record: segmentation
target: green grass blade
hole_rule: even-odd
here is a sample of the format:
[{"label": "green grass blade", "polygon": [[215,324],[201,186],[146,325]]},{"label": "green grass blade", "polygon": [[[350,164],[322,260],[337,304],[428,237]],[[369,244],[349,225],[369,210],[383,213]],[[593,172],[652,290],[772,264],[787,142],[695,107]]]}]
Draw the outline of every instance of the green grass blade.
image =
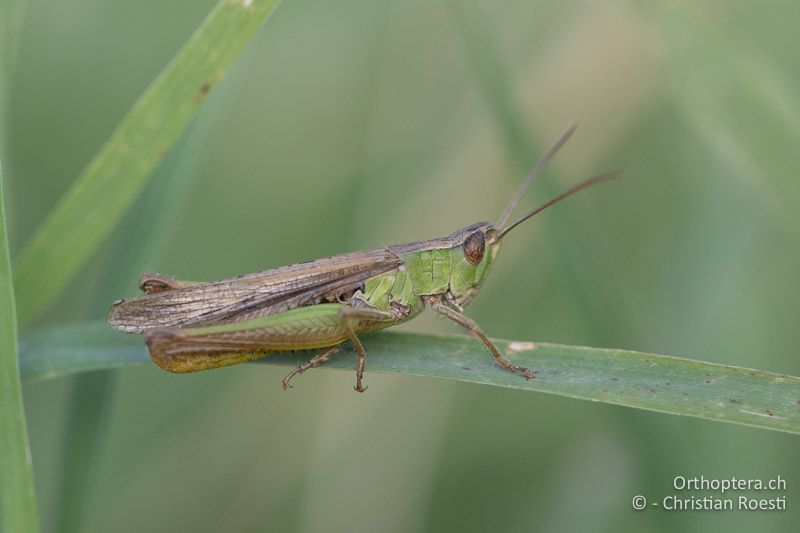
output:
[{"label": "green grass blade", "polygon": [[800,194],[794,174],[800,158],[795,148],[800,140],[800,103],[796,80],[788,70],[777,67],[776,59],[763,42],[740,38],[749,26],[746,18],[735,23],[715,24],[711,18],[714,12],[710,6],[688,5],[675,9],[653,4],[640,10],[646,23],[665,51],[671,73],[667,78],[673,82],[668,93],[676,108],[696,133],[705,150],[716,155],[729,167],[728,173],[750,187],[758,199],[765,202],[787,224],[787,228],[796,233],[800,201]]},{"label": "green grass blade", "polygon": [[[520,175],[526,175],[546,144],[537,143],[526,127],[523,108],[515,93],[513,76],[507,67],[498,45],[499,37],[496,30],[489,25],[484,4],[451,0],[448,4],[454,26],[463,43],[466,56],[474,72],[477,84],[504,143],[504,147]],[[608,268],[602,276],[591,265],[602,264],[613,265],[614,255],[605,248],[602,240],[585,243],[579,247],[584,255],[577,258],[568,243],[581,240],[580,225],[569,208],[559,212],[560,223],[553,226],[553,243],[563,266],[563,273],[568,279],[567,285],[581,303],[577,308],[584,312],[595,339],[602,339],[619,324],[629,324],[631,337],[638,336],[637,318],[627,313],[625,317],[612,317],[612,313],[629,308],[627,304],[611,310],[601,302],[613,300],[628,300],[627,289],[618,274],[618,268]],[[544,174],[537,179],[544,192],[543,197],[551,197],[563,191]],[[586,252],[596,256],[592,261],[585,258]]]},{"label": "green grass blade", "polygon": [[[689,416],[800,434],[800,378],[786,375],[666,356],[619,350],[537,343],[525,343],[496,340],[498,347],[516,363],[537,370],[537,378],[527,381],[498,367],[479,341],[465,336],[445,336],[390,332],[364,336],[364,343],[369,355],[367,371],[423,376],[535,391],[671,414]],[[125,366],[149,361],[141,338],[114,332],[103,323],[89,322],[40,330],[28,337],[21,347],[22,377],[28,380],[42,379],[94,369]],[[259,363],[292,367],[310,358],[309,351],[266,358]],[[323,368],[353,370],[356,358],[351,350],[343,350]],[[303,388],[300,379],[295,393]]]},{"label": "green grass blade", "polygon": [[477,79],[482,96],[485,100],[497,124],[499,132],[503,137],[506,148],[521,171],[527,172],[536,156],[534,149],[537,145],[527,130],[523,117],[511,86],[510,76],[501,58],[494,33],[485,21],[484,5],[449,0],[448,5],[455,28],[460,36],[468,59]]},{"label": "green grass blade", "polygon": [[116,368],[149,362],[147,354],[143,348],[142,337],[119,335],[102,322],[83,322],[38,329],[23,339],[20,346],[20,371],[23,381],[37,381],[95,370]]},{"label": "green grass blade", "polygon": [[67,421],[62,444],[63,453],[61,482],[59,499],[58,530],[65,533],[82,531],[81,526],[87,506],[87,498],[96,470],[110,413],[115,385],[115,375],[112,370],[87,373],[77,376],[72,385]]},{"label": "green grass blade", "polygon": [[42,312],[60,293],[89,257],[109,234],[145,184],[155,167],[172,147],[207,94],[220,79],[254,33],[279,4],[279,0],[263,0],[241,1],[223,0],[215,8],[185,45],[128,112],[105,145],[69,189],[23,249],[15,264],[15,284],[18,295],[19,320],[22,325]]},{"label": "green grass blade", "polygon": [[3,190],[2,166],[0,169],[0,531],[14,531],[25,532],[38,530],[38,520],[36,499],[20,381],[20,375],[17,356],[17,337],[15,301],[7,236]]},{"label": "green grass blade", "polygon": [[[210,136],[215,125],[214,117],[226,110],[220,104],[220,99],[231,101],[229,85],[209,99],[206,111],[195,118],[176,144],[167,160],[156,172],[156,177],[146,193],[145,202],[137,208],[140,221],[115,253],[122,267],[113,273],[119,287],[111,293],[121,293],[149,265],[156,264],[173,236],[169,230],[176,227],[175,220],[184,211],[188,188],[196,176],[197,156]],[[59,497],[60,509],[57,530],[64,532],[81,531],[91,491],[96,477],[96,458],[102,453],[106,440],[107,423],[116,390],[116,371],[108,369],[81,374],[73,381],[64,439],[61,484]]]}]

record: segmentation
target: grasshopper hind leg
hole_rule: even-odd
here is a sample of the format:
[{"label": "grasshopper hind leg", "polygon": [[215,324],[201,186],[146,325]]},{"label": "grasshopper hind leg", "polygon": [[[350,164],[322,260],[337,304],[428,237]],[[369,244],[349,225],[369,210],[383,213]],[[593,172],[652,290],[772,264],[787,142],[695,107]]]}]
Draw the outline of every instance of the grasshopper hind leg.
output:
[{"label": "grasshopper hind leg", "polygon": [[246,362],[272,354],[298,349],[323,348],[322,352],[286,376],[283,381],[284,388],[288,388],[292,378],[296,375],[326,362],[335,352],[337,347],[347,340],[352,342],[358,355],[355,390],[361,393],[367,388],[362,384],[366,354],[356,332],[373,331],[402,320],[409,313],[410,307],[389,311],[372,308],[353,307],[345,304],[321,304],[314,306],[302,307],[263,317],[235,323],[193,328],[155,328],[143,332],[152,359],[163,369],[178,373],[193,372]]},{"label": "grasshopper hind leg", "polygon": [[332,347],[319,353],[305,363],[299,366],[286,375],[282,381],[282,386],[285,391],[291,388],[290,382],[296,374],[300,374],[312,368],[318,367],[328,361],[340,348],[341,344]]},{"label": "grasshopper hind leg", "polygon": [[192,285],[192,282],[184,281],[157,274],[149,273],[145,273],[140,276],[139,285],[140,290],[146,294],[154,294]]}]

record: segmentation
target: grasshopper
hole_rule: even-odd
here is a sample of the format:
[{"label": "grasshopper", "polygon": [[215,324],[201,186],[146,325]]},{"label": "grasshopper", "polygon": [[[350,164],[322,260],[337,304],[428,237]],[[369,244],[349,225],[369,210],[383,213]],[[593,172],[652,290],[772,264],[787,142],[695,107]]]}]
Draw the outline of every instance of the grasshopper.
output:
[{"label": "grasshopper", "polygon": [[358,354],[355,391],[362,392],[366,353],[358,335],[390,327],[411,320],[427,307],[459,324],[482,341],[500,367],[531,380],[536,373],[511,362],[493,344],[476,322],[462,313],[487,278],[504,238],[511,230],[553,204],[581,190],[619,176],[616,172],[598,175],[563,192],[512,223],[507,221],[535,178],[576,129],[574,124],[547,150],[518,189],[496,223],[482,222],[472,224],[441,238],[334,256],[208,283],[186,282],[154,274],[142,274],[139,287],[146,294],[113,303],[107,319],[111,326],[126,333],[143,334],[153,362],[169,372],[184,373],[229,366],[283,351],[322,348],[321,352],[293,370],[281,381],[285,390],[294,376],[327,362],[347,339]]}]

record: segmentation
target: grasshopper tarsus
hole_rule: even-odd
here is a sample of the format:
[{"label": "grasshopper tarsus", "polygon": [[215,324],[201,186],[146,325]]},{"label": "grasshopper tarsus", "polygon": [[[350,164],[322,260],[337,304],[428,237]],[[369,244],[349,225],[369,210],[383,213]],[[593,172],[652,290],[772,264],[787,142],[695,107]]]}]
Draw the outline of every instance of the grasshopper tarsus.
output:
[{"label": "grasshopper tarsus", "polygon": [[518,373],[522,375],[527,381],[536,377],[536,371],[531,370],[527,368],[516,365],[509,363],[509,366],[503,366],[507,370],[513,373]]},{"label": "grasshopper tarsus", "polygon": [[536,377],[536,371],[531,370],[525,367],[520,366],[509,362],[509,366],[504,366],[507,370],[513,373],[520,373],[527,381]]},{"label": "grasshopper tarsus", "polygon": [[364,365],[365,357],[359,354],[359,358],[356,370],[356,384],[354,388],[357,392],[362,393],[366,391],[368,387],[363,385],[362,385],[364,370]]}]

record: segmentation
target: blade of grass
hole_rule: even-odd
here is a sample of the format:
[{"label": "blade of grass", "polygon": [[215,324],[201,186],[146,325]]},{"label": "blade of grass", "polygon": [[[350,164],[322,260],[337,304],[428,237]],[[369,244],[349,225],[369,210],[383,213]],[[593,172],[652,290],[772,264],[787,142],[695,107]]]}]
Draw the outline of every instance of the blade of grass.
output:
[{"label": "blade of grass", "polygon": [[219,3],[176,56],[128,112],[104,146],[61,199],[20,253],[15,266],[20,324],[25,324],[44,310],[60,293],[89,257],[109,234],[145,184],[152,171],[171,148],[208,93],[222,77],[254,33],[279,4],[279,0],[224,0]]},{"label": "blade of grass", "polygon": [[456,30],[460,37],[470,63],[475,73],[481,92],[505,141],[505,146],[516,165],[524,172],[528,171],[535,156],[532,151],[536,144],[523,122],[520,106],[516,103],[510,82],[512,78],[500,58],[501,56],[493,31],[485,21],[486,17],[480,4],[451,0],[447,3]]},{"label": "blade of grass", "polygon": [[[138,212],[136,228],[127,234],[124,242],[114,254],[122,267],[113,271],[115,289],[110,293],[121,294],[138,278],[138,274],[157,264],[164,252],[176,226],[176,221],[183,212],[186,204],[186,191],[196,175],[195,169],[203,146],[208,143],[217,117],[223,112],[219,97],[230,92],[231,84],[209,98],[207,111],[193,119],[163,165],[157,170]],[[58,530],[64,532],[81,531],[89,492],[105,434],[105,424],[111,408],[115,387],[116,372],[112,370],[100,370],[79,375],[72,385],[72,392],[65,433],[65,444],[63,448],[59,525]],[[104,307],[109,302],[101,300],[96,303]],[[230,95],[224,100],[231,101]]]},{"label": "blade of grass", "polygon": [[59,502],[58,530],[67,533],[80,530],[87,500],[86,495],[97,464],[102,438],[109,415],[115,384],[113,371],[103,370],[79,375],[72,384],[67,420],[62,448],[62,472]]},{"label": "blade of grass", "polygon": [[[537,144],[523,122],[525,115],[513,89],[513,76],[508,72],[497,44],[498,36],[488,23],[481,3],[450,0],[448,4],[454,25],[464,45],[465,51],[475,73],[479,87],[504,141],[504,146],[521,176],[529,171],[535,156]],[[577,246],[568,244],[582,240],[581,226],[569,209],[559,210],[559,224],[553,226],[553,246],[561,258],[564,273],[571,279],[566,284],[582,304],[575,308],[582,311],[595,339],[606,339],[609,331],[620,330],[620,324],[628,325],[630,338],[638,337],[639,330],[636,317],[631,313],[626,313],[624,318],[614,316],[612,312],[631,308],[627,290],[618,273],[613,254],[603,247],[603,239]],[[539,178],[547,198],[562,191],[543,175]],[[603,277],[590,265],[609,265]],[[601,257],[595,260],[586,260],[587,250]],[[609,307],[603,303],[610,301],[621,301],[625,304]],[[574,249],[582,249],[583,257],[576,257]]]},{"label": "blade of grass", "polygon": [[17,344],[17,331],[14,290],[12,279],[6,226],[2,168],[0,163],[0,531],[35,531],[39,530],[36,498],[34,488],[32,467],[21,388]]},{"label": "blade of grass", "polygon": [[[541,392],[671,414],[675,414],[800,434],[800,377],[667,356],[620,350],[549,344],[496,340],[497,346],[516,363],[537,370],[537,378],[530,380],[508,373],[497,366],[480,342],[468,337],[392,332],[383,332],[365,336],[364,343],[369,355],[368,371],[439,378]],[[140,337],[118,334],[99,321],[43,329],[33,334],[22,343],[22,377],[27,380],[43,379],[100,368],[118,367],[147,362],[148,358]],[[259,363],[293,367],[308,360],[309,351],[263,358]],[[354,370],[356,358],[351,350],[344,350],[322,368]]]},{"label": "blade of grass", "polygon": [[800,101],[795,80],[787,73],[791,70],[765,49],[765,44],[742,31],[747,26],[737,26],[735,15],[721,24],[714,7],[708,5],[688,4],[678,7],[653,4],[648,6],[637,6],[643,20],[667,52],[666,57],[673,74],[666,79],[675,80],[668,93],[676,108],[695,131],[705,150],[716,155],[729,167],[726,172],[751,188],[755,196],[769,205],[770,209],[797,236],[800,191],[797,187],[794,170],[800,163],[795,147],[800,139]]},{"label": "blade of grass", "polygon": [[23,17],[27,4],[27,0],[6,0],[0,3],[0,155],[5,155],[8,131],[7,132],[10,81],[16,65],[18,44],[20,35],[20,29]]}]

